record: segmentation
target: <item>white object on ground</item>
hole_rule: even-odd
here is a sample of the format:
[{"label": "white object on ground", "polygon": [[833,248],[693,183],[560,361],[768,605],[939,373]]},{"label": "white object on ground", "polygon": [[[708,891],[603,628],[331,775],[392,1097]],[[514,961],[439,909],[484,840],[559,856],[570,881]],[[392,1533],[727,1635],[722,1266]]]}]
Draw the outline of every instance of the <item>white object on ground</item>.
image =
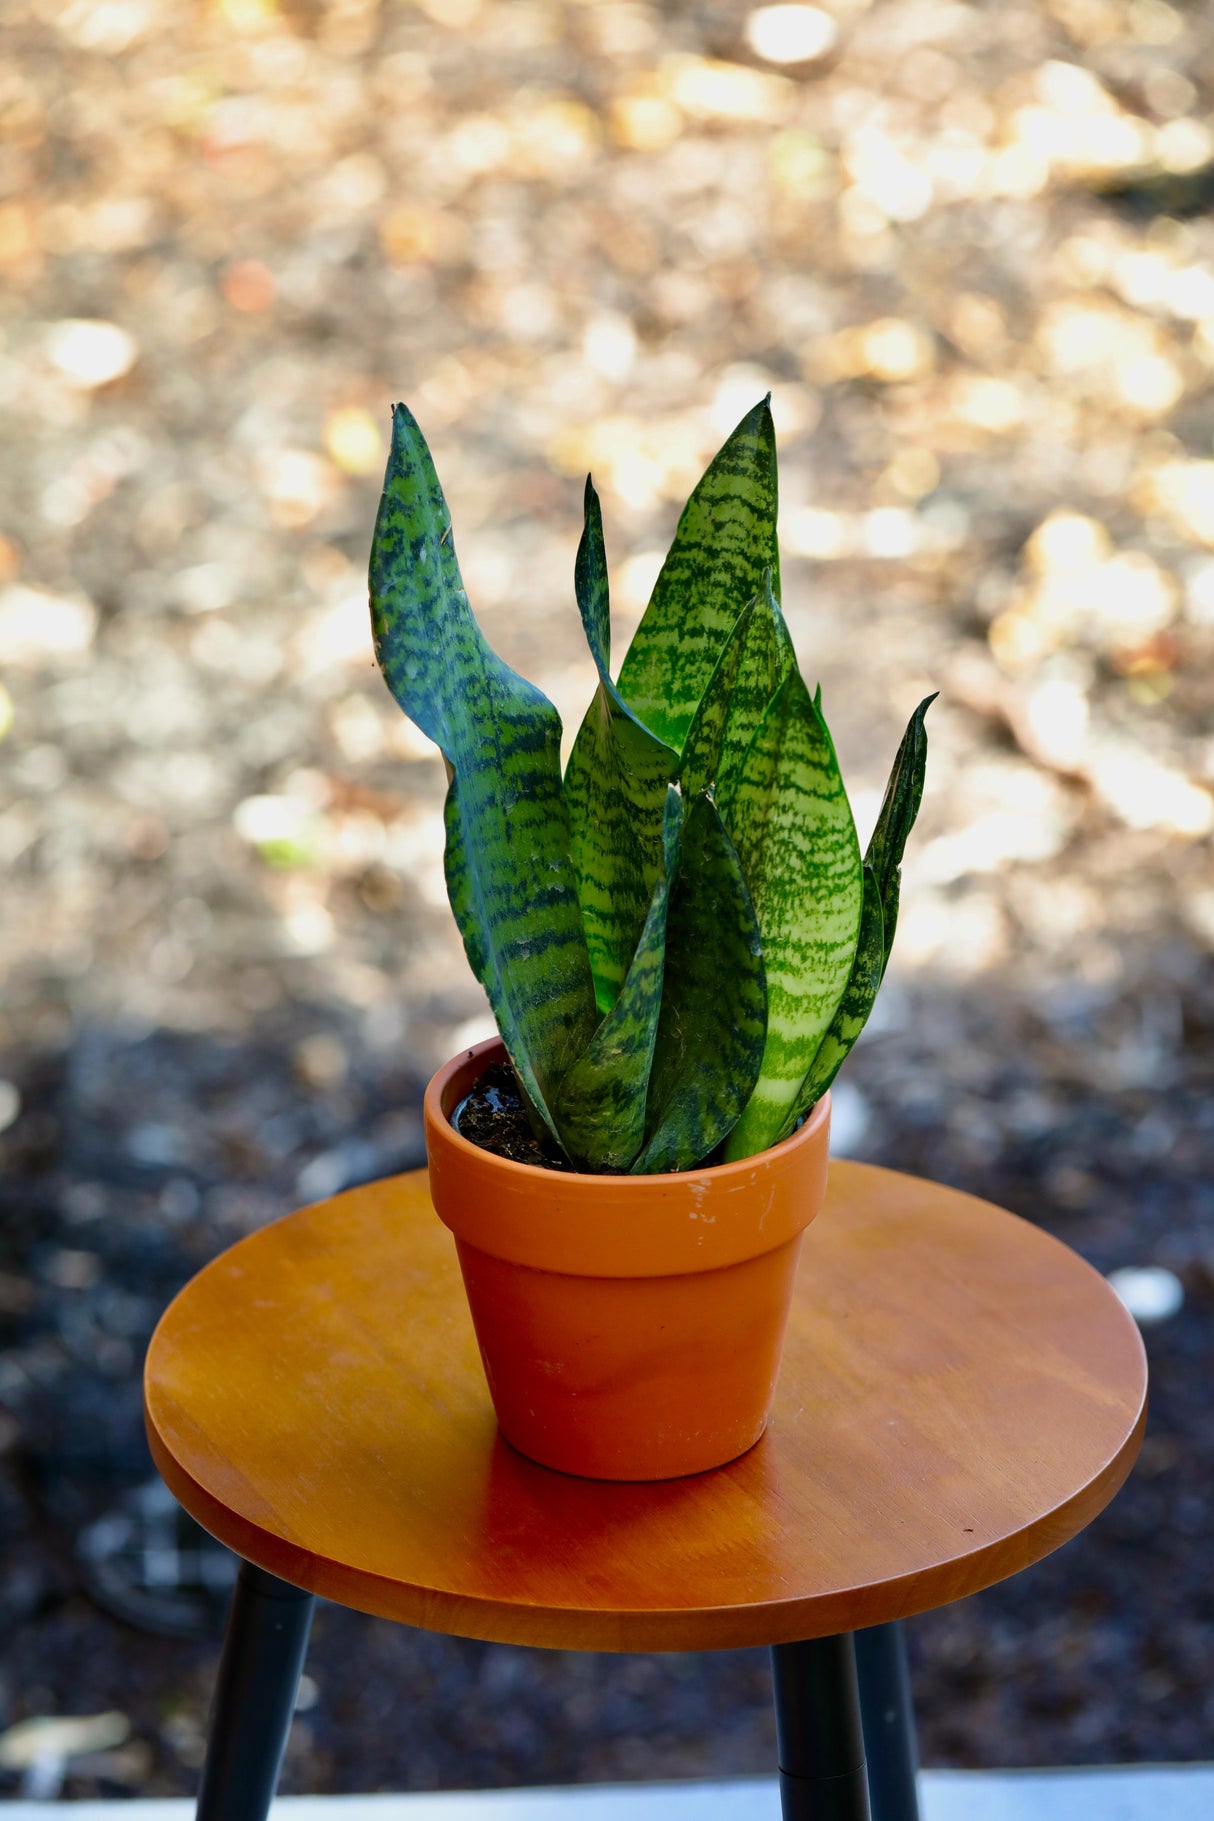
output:
[{"label": "white object on ground", "polygon": [[110,1711],[92,1716],[39,1716],[19,1722],[0,1735],[0,1767],[9,1770],[27,1770],[40,1759],[69,1757],[106,1750],[124,1743],[130,1735],[130,1722],[122,1712]]},{"label": "white object on ground", "polygon": [[831,1089],[831,1119],[830,1148],[831,1154],[843,1157],[853,1156],[861,1146],[871,1122],[869,1104],[860,1090],[847,1081],[836,1079]]},{"label": "white object on ground", "polygon": [[114,382],[132,369],[138,357],[138,346],[132,335],[117,324],[97,319],[67,319],[51,325],[46,338],[46,352],[50,363],[69,386],[82,391],[93,390]]},{"label": "white object on ground", "polygon": [[92,603],[82,598],[54,595],[39,589],[14,584],[0,593],[0,664],[17,667],[34,667],[59,659],[80,657],[92,646],[98,614]]},{"label": "white object on ground", "polygon": [[815,6],[800,4],[774,4],[756,9],[748,18],[745,30],[747,45],[765,61],[781,64],[803,63],[818,59],[834,48],[838,38],[838,25],[828,13]]},{"label": "white object on ground", "polygon": [[8,1130],[15,1122],[21,1112],[21,1099],[19,1091],[11,1081],[0,1079],[0,1132]]},{"label": "white object on ground", "polygon": [[452,1031],[449,1041],[452,1054],[457,1054],[482,1042],[498,1036],[498,1027],[491,1012],[487,1011],[473,1015],[464,1021]]},{"label": "white object on ground", "polygon": [[1107,1282],[1140,1325],[1151,1325],[1168,1320],[1179,1312],[1184,1302],[1184,1288],[1178,1277],[1165,1267],[1150,1266],[1146,1267],[1124,1267],[1108,1273]]}]

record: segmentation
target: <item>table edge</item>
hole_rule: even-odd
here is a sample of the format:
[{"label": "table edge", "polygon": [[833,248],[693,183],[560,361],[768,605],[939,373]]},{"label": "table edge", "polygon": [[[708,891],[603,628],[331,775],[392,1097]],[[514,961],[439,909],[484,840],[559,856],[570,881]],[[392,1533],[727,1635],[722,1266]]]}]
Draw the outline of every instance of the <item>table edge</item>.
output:
[{"label": "table edge", "polygon": [[[453,1636],[514,1645],[607,1652],[656,1652],[757,1647],[830,1635],[913,1616],[955,1602],[1030,1567],[1075,1537],[1113,1500],[1134,1465],[1146,1429],[1146,1384],[1133,1428],[1104,1466],[1064,1504],[1047,1513],[1033,1529],[1034,1553],[1025,1560],[1022,1528],[938,1567],[817,1597],[725,1607],[629,1610],[535,1607],[421,1587],[341,1564],[307,1550],[233,1512],[183,1469],[159,1434],[145,1393],[146,1432],[155,1465],[178,1502],[207,1532],[244,1559],[313,1594],[376,1616]],[[1015,1552],[1014,1567],[1001,1568],[1006,1553]],[[940,1598],[940,1579],[948,1575],[948,1591]]]}]

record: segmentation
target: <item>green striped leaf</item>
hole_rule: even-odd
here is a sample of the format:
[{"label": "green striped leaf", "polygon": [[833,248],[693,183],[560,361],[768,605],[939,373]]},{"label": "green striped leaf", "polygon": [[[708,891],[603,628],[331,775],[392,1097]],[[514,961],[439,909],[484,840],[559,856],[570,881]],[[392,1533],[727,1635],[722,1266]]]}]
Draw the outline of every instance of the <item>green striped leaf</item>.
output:
[{"label": "green striped leaf", "polygon": [[843,996],[779,1136],[788,1136],[801,1118],[826,1093],[868,1019],[880,985],[884,964],[883,918],[880,891],[871,865],[864,865],[863,906],[855,958]]},{"label": "green striped leaf", "polygon": [[744,608],[723,650],[697,710],[684,747],[680,779],[684,791],[689,797],[737,771],[763,716],[784,679],[795,666],[795,655],[783,616],[772,589],[770,571],[765,571],[762,591]]},{"label": "green striped leaf", "polygon": [[644,1138],[648,1090],[662,997],[670,888],[678,851],[683,805],[678,790],[668,788],[664,817],[664,868],[653,893],[645,923],[622,988],[584,1053],[565,1076],[553,1110],[565,1149],[577,1167],[597,1172],[626,1170],[636,1158]]},{"label": "green striped leaf", "polygon": [[763,1057],[767,995],[758,924],[738,857],[709,795],[696,797],[685,819],[681,851],[667,918],[667,947],[662,1002],[649,1091],[648,1144],[632,1167],[635,1174],[687,1169],[705,1160],[729,1132],[751,1093]]},{"label": "green striped leaf", "polygon": [[401,707],[441,749],[452,773],[445,808],[447,889],[473,971],[483,984],[524,1093],[554,1132],[551,1104],[563,1074],[588,1045],[597,1021],[592,980],[571,860],[569,826],[560,780],[560,720],[551,702],[491,651],[470,611],[455,555],[448,508],[423,436],[404,405],[394,408],[392,447],[375,529],[370,568],[371,615],[376,654],[385,679]]},{"label": "green striped leaf", "polygon": [[880,814],[864,861],[864,896],[860,931],[854,963],[843,998],[797,1097],[796,1105],[780,1136],[787,1136],[801,1116],[824,1095],[867,1022],[888,962],[898,910],[901,858],[921,801],[926,764],[927,738],[924,719],[934,695],[925,699],[914,712],[896,756]]},{"label": "green striped leaf", "polygon": [[926,712],[936,697],[937,691],[920,702],[911,717],[897,752],[865,861],[872,866],[882,898],[884,929],[883,976],[893,942],[900,900],[901,863],[907,839],[919,811],[924,785],[927,751]]},{"label": "green striped leaf", "polygon": [[768,399],[748,413],[714,459],[688,501],[647,608],[626,655],[619,677],[619,694],[657,738],[680,751],[727,638],[745,604],[761,589],[764,570],[771,569],[777,595],[779,590],[776,450]]},{"label": "green striped leaf", "polygon": [[794,1105],[807,1070],[833,1020],[848,981],[856,951],[863,898],[862,870],[857,836],[829,732],[798,671],[791,671],[762,720],[739,771],[720,785],[720,811],[736,847],[754,899],[762,938],[769,993],[768,1030],[761,1071],[751,1098],[729,1138],[726,1155],[730,1160],[758,1153],[775,1141]]},{"label": "green striped leaf", "polygon": [[599,1012],[607,1013],[617,999],[649,910],[656,884],[664,874],[663,823],[668,786],[677,768],[677,754],[650,733],[624,703],[609,673],[609,593],[601,514],[597,494],[588,478],[585,496],[585,525],[575,564],[575,589],[587,638],[600,681],[570,754],[565,773],[565,795],[570,816],[571,850]]}]

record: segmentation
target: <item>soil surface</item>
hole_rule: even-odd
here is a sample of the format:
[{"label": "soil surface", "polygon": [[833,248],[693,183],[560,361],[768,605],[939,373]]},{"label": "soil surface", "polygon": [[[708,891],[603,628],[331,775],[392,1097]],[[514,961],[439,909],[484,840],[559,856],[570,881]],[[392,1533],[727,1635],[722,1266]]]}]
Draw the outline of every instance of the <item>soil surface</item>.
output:
[{"label": "soil surface", "polygon": [[494,1154],[514,1161],[566,1172],[572,1167],[552,1143],[543,1141],[534,1130],[513,1068],[508,1063],[496,1063],[487,1069],[454,1112],[451,1123],[456,1131],[471,1142]]},{"label": "soil surface", "polygon": [[[444,1059],[491,1033],[444,900],[442,762],[384,691],[369,650],[364,577],[392,399],[408,400],[436,452],[470,600],[493,646],[556,702],[570,742],[597,684],[571,590],[586,469],[604,501],[617,664],[695,478],[733,425],[770,387],[781,452],[782,601],[808,683],[818,682],[864,837],[908,714],[933,688],[927,792],[908,856],[897,950],[873,1020],[834,1090],[839,1147],[985,1195],[1058,1233],[1102,1270],[1154,1268],[1173,1311],[1145,1330],[1154,1381],[1149,1435],[1128,1487],[1080,1539],[1010,1583],[910,1625],[925,1761],[987,1766],[1214,1758],[1214,964],[1214,89],[1214,14],[1178,0],[825,0],[814,49],[791,62],[779,22],[722,0],[588,6],[568,0],[9,0],[0,88],[0,839],[6,905],[0,929],[0,1735],[21,1721],[122,1714],[129,1736],[0,1776],[0,1793],[187,1794],[195,1783],[219,1641],[150,1635],[102,1610],[78,1550],[152,1476],[140,1419],[140,1360],[165,1301],[215,1251],[294,1206],[422,1161],[421,1085]],[[283,1787],[350,1791],[769,1771],[775,1750],[764,1657],[571,1657],[451,1640],[322,1609]]]}]

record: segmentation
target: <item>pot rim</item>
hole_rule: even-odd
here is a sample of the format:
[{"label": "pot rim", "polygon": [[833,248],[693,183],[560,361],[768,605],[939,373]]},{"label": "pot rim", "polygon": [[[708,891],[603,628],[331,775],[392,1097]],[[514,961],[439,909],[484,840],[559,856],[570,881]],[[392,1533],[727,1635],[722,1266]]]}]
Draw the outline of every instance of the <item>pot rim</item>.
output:
[{"label": "pot rim", "polygon": [[504,1040],[498,1034],[460,1051],[434,1073],[424,1093],[423,1117],[442,1129],[444,1142],[471,1161],[484,1160],[520,1185],[528,1181],[558,1182],[573,1189],[587,1185],[629,1182],[641,1187],[650,1183],[659,1189],[687,1183],[690,1178],[702,1178],[724,1183],[753,1171],[762,1161],[806,1140],[828,1119],[831,1096],[829,1088],[814,1105],[802,1125],[778,1143],[745,1158],[711,1165],[697,1165],[682,1171],[634,1174],[629,1171],[605,1173],[554,1170],[501,1156],[474,1143],[458,1132],[442,1101],[457,1073],[475,1060],[510,1061]]}]

